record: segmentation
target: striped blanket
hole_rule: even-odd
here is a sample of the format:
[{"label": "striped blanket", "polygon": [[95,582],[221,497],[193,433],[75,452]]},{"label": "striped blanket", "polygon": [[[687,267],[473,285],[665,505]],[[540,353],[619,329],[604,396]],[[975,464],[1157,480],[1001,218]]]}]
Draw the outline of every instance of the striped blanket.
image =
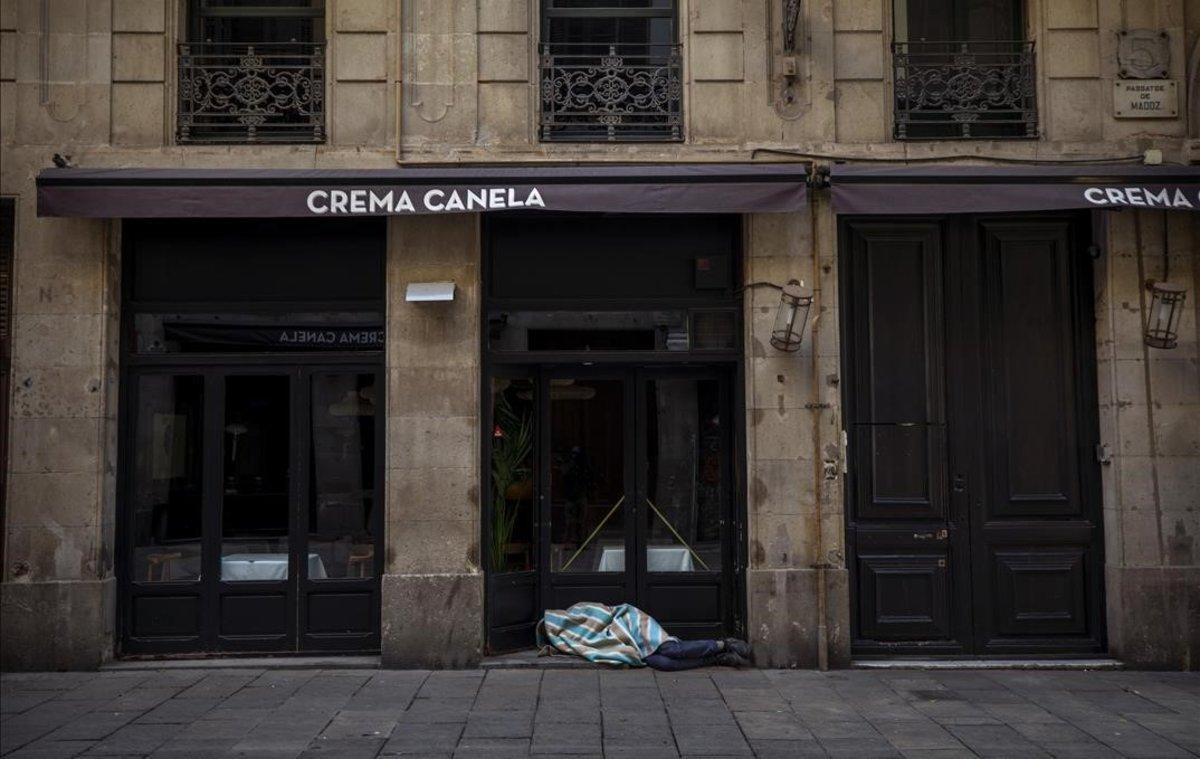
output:
[{"label": "striped blanket", "polygon": [[544,653],[558,652],[580,656],[592,662],[618,667],[634,667],[645,666],[644,658],[655,652],[663,643],[675,639],[667,634],[655,619],[628,603],[614,606],[586,602],[576,604],[565,610],[547,610],[537,629],[538,643]]}]

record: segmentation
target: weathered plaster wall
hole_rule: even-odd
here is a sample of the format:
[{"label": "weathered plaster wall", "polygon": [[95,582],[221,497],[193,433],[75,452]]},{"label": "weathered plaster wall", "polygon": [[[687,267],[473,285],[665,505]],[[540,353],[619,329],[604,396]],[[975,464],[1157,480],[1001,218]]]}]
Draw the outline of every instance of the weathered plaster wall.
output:
[{"label": "weathered plaster wall", "polygon": [[[1200,224],[1191,213],[1145,212],[1107,213],[1109,241],[1105,255],[1097,265],[1097,342],[1101,437],[1113,453],[1112,463],[1103,467],[1108,628],[1112,653],[1132,664],[1177,668],[1200,669],[1200,340],[1197,331],[1197,287],[1200,283]],[[1141,283],[1164,276],[1163,242],[1168,250],[1170,281],[1185,285],[1189,291],[1177,348],[1169,350],[1149,349],[1140,338],[1150,298]]]}]

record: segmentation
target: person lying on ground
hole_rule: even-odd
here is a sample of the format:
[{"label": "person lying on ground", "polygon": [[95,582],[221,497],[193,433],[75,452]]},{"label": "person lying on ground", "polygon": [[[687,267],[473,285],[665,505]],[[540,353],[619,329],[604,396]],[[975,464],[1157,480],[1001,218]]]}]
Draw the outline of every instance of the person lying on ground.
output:
[{"label": "person lying on ground", "polygon": [[578,656],[595,663],[617,667],[638,667],[645,666],[664,671],[678,671],[714,665],[739,667],[751,665],[752,648],[747,642],[734,638],[683,641],[669,635],[653,617],[629,604],[610,606],[593,602],[580,602],[565,610],[546,610],[537,627],[537,638],[541,655],[558,653]]}]

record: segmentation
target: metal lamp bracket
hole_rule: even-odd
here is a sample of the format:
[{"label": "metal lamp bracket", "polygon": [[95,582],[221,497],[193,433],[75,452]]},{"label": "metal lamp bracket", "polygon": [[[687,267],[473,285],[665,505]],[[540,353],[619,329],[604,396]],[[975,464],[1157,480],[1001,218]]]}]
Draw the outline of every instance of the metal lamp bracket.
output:
[{"label": "metal lamp bracket", "polygon": [[780,117],[789,120],[797,119],[802,115],[807,104],[802,97],[801,81],[804,77],[803,62],[800,53],[804,37],[802,0],[768,0],[769,10],[769,38],[777,40],[772,46],[770,81],[772,106]]}]

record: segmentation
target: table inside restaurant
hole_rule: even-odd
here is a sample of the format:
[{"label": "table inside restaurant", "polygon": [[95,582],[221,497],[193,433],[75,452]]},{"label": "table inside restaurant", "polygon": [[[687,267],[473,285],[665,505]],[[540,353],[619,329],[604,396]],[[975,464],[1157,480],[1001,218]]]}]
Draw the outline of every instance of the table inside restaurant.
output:
[{"label": "table inside restaurant", "polygon": [[[684,547],[652,547],[647,548],[647,570],[653,572],[688,572],[695,571],[691,553]],[[606,546],[602,550],[597,570],[601,572],[620,572],[625,570],[625,547],[613,546]]]},{"label": "table inside restaurant", "polygon": [[[288,571],[288,553],[239,553],[222,556],[221,581],[278,581],[287,579]],[[308,553],[308,579],[327,579],[327,573],[320,556],[316,553]]]}]

